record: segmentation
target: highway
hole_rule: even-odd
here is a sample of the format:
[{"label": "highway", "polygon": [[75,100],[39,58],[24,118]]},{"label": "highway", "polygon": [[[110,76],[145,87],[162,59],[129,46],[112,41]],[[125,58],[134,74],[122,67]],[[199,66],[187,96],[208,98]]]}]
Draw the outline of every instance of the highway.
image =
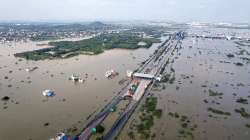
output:
[{"label": "highway", "polygon": [[[125,125],[130,117],[132,115],[136,108],[139,104],[146,92],[151,90],[152,87],[156,81],[154,80],[152,84],[149,83],[152,83],[147,81],[149,80],[142,79],[141,82],[145,84],[145,82],[147,83],[149,87],[147,87],[138,101],[131,102],[130,104],[120,117],[117,119],[113,126],[107,133],[104,137],[103,140],[114,140],[118,135]],[[157,76],[161,73],[160,72],[161,69],[168,60],[168,59],[173,51],[177,48],[177,46],[180,42],[181,37],[180,37],[175,40],[174,40],[173,44],[166,45],[162,51],[161,55],[162,57],[161,59],[153,58],[158,60],[154,61],[150,61],[152,62],[148,63],[147,67],[144,68],[148,69],[149,67],[150,71],[151,69],[150,74]],[[173,38],[175,39],[177,38]],[[175,46],[174,44],[175,42]]]},{"label": "highway", "polygon": [[[149,73],[153,75],[158,76],[161,69],[167,61],[167,59],[170,57],[167,55],[171,55],[171,52],[175,49],[183,35],[183,32],[179,32],[171,36],[166,40],[159,46],[157,51],[139,68],[137,72],[145,73],[149,71]],[[125,110],[115,122],[112,127],[106,134],[104,137],[104,140],[111,140],[115,138],[119,133],[122,129],[138,105],[147,90],[151,89],[152,86],[155,81],[156,80],[140,79],[140,83],[138,86],[148,87],[140,93],[138,93],[142,95],[135,95],[138,100],[132,100]],[[122,89],[118,94],[118,95],[113,98],[94,118],[94,119],[89,122],[83,130],[81,134],[77,136],[79,140],[87,140],[91,137],[92,133],[92,129],[103,122],[107,116],[111,113],[110,109],[114,107],[123,100],[123,95],[128,91],[131,86],[132,82],[132,79],[131,82]],[[69,140],[73,140],[72,136]],[[177,43],[174,45],[172,44]]]}]

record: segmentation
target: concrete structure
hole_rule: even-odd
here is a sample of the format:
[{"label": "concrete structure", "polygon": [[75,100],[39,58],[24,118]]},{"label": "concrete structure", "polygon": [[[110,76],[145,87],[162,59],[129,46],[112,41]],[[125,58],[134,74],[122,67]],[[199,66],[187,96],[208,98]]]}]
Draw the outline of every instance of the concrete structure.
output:
[{"label": "concrete structure", "polygon": [[159,77],[155,77],[154,75],[150,74],[138,73],[134,73],[133,76],[135,78],[141,78],[149,80],[155,80],[159,81],[162,79]]},{"label": "concrete structure", "polygon": [[140,78],[150,79],[154,79],[154,75],[141,73],[135,73],[134,72],[133,77]]}]

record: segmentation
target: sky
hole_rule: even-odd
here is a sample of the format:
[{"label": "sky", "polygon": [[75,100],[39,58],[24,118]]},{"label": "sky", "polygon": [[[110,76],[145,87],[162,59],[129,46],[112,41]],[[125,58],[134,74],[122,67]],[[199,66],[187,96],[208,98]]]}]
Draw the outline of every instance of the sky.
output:
[{"label": "sky", "polygon": [[194,21],[207,22],[236,22],[234,23],[250,22],[250,0],[0,0],[0,21],[64,21],[87,21],[104,20],[108,21],[131,20],[171,21],[182,22],[190,22]]}]

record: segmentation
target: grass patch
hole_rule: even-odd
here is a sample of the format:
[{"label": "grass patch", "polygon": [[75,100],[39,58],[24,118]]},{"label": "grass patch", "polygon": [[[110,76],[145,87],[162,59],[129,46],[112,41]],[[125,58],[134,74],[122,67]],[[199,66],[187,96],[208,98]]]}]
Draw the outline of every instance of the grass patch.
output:
[{"label": "grass patch", "polygon": [[241,97],[242,98],[237,99],[236,102],[239,103],[244,104],[248,104],[248,100]]},{"label": "grass patch", "polygon": [[175,76],[173,75],[171,79],[169,81],[170,84],[173,84],[175,80]]},{"label": "grass patch", "polygon": [[246,118],[250,118],[250,114],[246,112],[247,111],[243,108],[239,108],[241,109],[235,109],[235,112],[240,114],[242,117]]},{"label": "grass patch", "polygon": [[162,76],[161,81],[163,83],[167,83],[169,80],[171,76],[170,74],[166,74]]},{"label": "grass patch", "polygon": [[212,91],[214,90],[209,89],[209,96],[222,96],[224,94],[222,92]]},{"label": "grass patch", "polygon": [[102,133],[106,130],[105,129],[102,125],[97,125],[96,128],[96,132],[98,133]]},{"label": "grass patch", "polygon": [[157,117],[157,118],[161,118],[162,114],[162,109],[156,109],[153,113],[153,115]]},{"label": "grass patch", "polygon": [[169,115],[170,116],[176,119],[179,119],[180,130],[179,128],[178,132],[179,136],[177,137],[181,138],[194,139],[193,130],[194,132],[197,127],[197,125],[192,125],[188,117],[184,115],[180,115],[176,112],[174,113],[170,112],[168,113]]},{"label": "grass patch", "polygon": [[140,110],[141,111],[141,115],[139,116],[140,120],[140,122],[136,125],[136,129],[139,135],[142,139],[146,139],[150,138],[151,133],[150,130],[151,128],[154,124],[154,117],[161,118],[162,114],[162,111],[163,110],[155,108],[157,107],[157,97],[149,97],[147,98],[146,99],[145,104],[143,104]]},{"label": "grass patch", "polygon": [[230,112],[226,112],[213,108],[209,107],[208,110],[210,112],[221,115],[225,115],[230,116],[232,114]]},{"label": "grass patch", "polygon": [[235,63],[236,66],[243,66],[244,64],[240,62]]},{"label": "grass patch", "polygon": [[232,54],[227,54],[228,59],[229,58],[231,58],[236,57]]},{"label": "grass patch", "polygon": [[250,124],[248,124],[244,125],[248,128],[250,128]]},{"label": "grass patch", "polygon": [[194,138],[193,133],[192,134],[191,130],[185,129],[180,129],[178,132],[180,136],[178,137],[183,138],[195,139]]}]

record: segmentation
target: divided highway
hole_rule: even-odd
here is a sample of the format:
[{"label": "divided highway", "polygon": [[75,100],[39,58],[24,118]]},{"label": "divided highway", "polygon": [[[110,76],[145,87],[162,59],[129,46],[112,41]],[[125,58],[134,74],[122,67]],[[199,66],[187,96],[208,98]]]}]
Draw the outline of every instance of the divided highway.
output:
[{"label": "divided highway", "polygon": [[[180,42],[180,40],[184,38],[184,32],[178,32],[171,36],[161,44],[155,52],[144,64],[144,65],[139,68],[137,72],[146,73],[146,72],[155,76],[160,76],[160,72],[162,68],[167,61],[171,54]],[[115,138],[123,128],[134,111],[140,102],[140,101],[145,94],[145,92],[149,91],[153,85],[156,81],[151,79],[140,79],[140,83],[137,87],[143,86],[144,90],[141,91],[140,95],[138,95],[138,100],[132,100],[126,108],[124,112],[120,115],[113,125],[111,129],[107,132],[103,139],[106,140],[111,140],[115,139]],[[102,111],[97,114],[93,120],[91,120],[83,130],[83,132],[78,136],[70,138],[70,140],[72,140],[77,137],[78,137],[79,140],[87,140],[91,137],[92,133],[92,129],[103,122],[105,119],[111,112],[110,110],[118,104],[123,100],[123,96],[129,89],[130,88],[133,81],[131,79],[131,82],[122,89],[117,96],[114,97],[102,110]]]},{"label": "divided highway", "polygon": [[[147,65],[144,69],[149,69],[151,74],[158,76],[160,75],[160,71],[161,69],[168,60],[168,59],[173,51],[175,50],[180,42],[180,38],[181,39],[183,38],[177,34],[174,37],[173,43],[166,45],[165,43],[161,50],[159,50],[160,55],[158,57],[154,57]],[[139,101],[132,101],[127,108],[116,121],[112,127],[107,133],[104,137],[103,140],[113,140],[117,137],[119,133],[123,128],[139,104],[143,97],[142,95]],[[152,87],[156,81],[154,80],[153,79],[153,83],[149,82],[147,83],[150,84],[144,92],[143,95],[146,95],[147,91],[150,91]],[[149,80],[142,79],[141,82],[146,82]]]}]

